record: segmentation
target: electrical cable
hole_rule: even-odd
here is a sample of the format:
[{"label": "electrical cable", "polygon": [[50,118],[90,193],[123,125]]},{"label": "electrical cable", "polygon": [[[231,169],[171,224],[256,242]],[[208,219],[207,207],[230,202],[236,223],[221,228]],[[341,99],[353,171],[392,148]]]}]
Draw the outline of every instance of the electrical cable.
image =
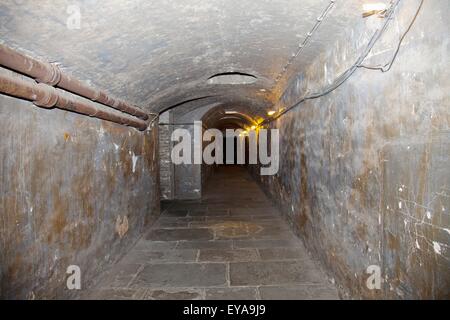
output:
[{"label": "electrical cable", "polygon": [[[259,126],[270,123],[279,118],[286,113],[306,101],[316,99],[324,96],[332,92],[338,88],[350,78],[358,68],[363,68],[373,70],[379,70],[383,72],[389,71],[392,67],[399,52],[404,39],[411,29],[415,22],[424,4],[424,0],[421,1],[417,10],[411,22],[406,30],[401,37],[398,44],[395,52],[390,62],[382,66],[366,66],[362,64],[374,46],[384,33],[393,17],[395,10],[399,5],[402,0],[392,0],[390,6],[383,14],[383,16],[386,20],[382,27],[375,31],[362,54],[357,59],[354,64],[335,79],[332,83],[325,87],[321,91],[310,94],[307,94],[289,107],[283,109],[274,117],[264,119],[263,121],[259,123]],[[296,57],[304,47],[311,35],[318,27],[324,18],[331,9],[335,1],[330,1],[330,5],[326,8],[317,22],[302,45],[301,44],[298,51],[294,56]],[[159,118],[159,113],[150,122],[152,125],[155,120]]]},{"label": "electrical cable", "polygon": [[390,61],[384,65],[372,66],[361,65],[358,67],[373,70],[378,70],[384,73],[390,70],[391,69],[400,50],[402,43],[404,39],[411,29],[415,22],[423,6],[425,0],[421,0],[421,1],[417,10],[411,22],[406,30],[401,37],[398,44],[394,54]]},{"label": "electrical cable", "polygon": [[[385,11],[385,22],[381,28],[376,30],[362,54],[357,59],[354,64],[339,76],[329,85],[324,88],[320,91],[312,94],[307,94],[289,107],[281,110],[276,116],[264,119],[259,125],[270,123],[279,118],[286,113],[306,101],[319,98],[328,94],[340,87],[343,83],[349,79],[358,68],[364,67],[362,64],[376,43],[384,33],[393,17],[395,10],[398,6],[401,0],[397,0],[395,1],[391,1],[391,6]],[[424,0],[421,0],[419,7],[412,21],[406,31],[401,38],[398,46],[393,58],[386,66],[389,66],[389,69],[385,69],[384,73],[390,70],[400,49],[402,42],[414,23],[422,7]]]}]

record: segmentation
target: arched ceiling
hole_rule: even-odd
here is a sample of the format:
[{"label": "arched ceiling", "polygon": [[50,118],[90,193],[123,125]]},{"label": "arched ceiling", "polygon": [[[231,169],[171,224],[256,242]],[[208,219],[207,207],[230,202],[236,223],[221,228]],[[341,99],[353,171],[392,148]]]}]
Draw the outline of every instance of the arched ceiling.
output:
[{"label": "arched ceiling", "polygon": [[172,115],[172,124],[191,124],[195,121],[202,121],[203,126],[206,128],[241,128],[248,127],[259,124],[265,116],[265,109],[249,104],[222,102],[206,102],[201,105],[197,103],[188,102],[181,108],[175,109]]},{"label": "arched ceiling", "polygon": [[206,128],[216,128],[220,130],[229,129],[246,129],[258,124],[257,117],[254,116],[254,112],[243,108],[240,110],[233,110],[233,113],[229,113],[220,106],[218,106],[208,111],[202,118],[202,122]]},{"label": "arched ceiling", "polygon": [[[61,67],[79,78],[150,111],[160,111],[179,105],[183,113],[205,105],[204,97],[208,97],[207,103],[219,102],[225,108],[230,106],[267,109],[273,104],[276,77],[331,0],[119,0],[69,0],[1,0],[0,5],[0,41],[21,51],[51,62],[58,62]],[[295,64],[297,70],[307,63],[337,37],[356,17],[360,19],[360,0],[336,1],[335,7],[308,48]],[[257,77],[256,81],[250,84],[221,84],[207,83],[212,75],[228,72],[246,73]],[[77,5],[80,10],[80,29],[68,28],[67,24],[74,16],[73,5]],[[181,102],[193,100],[190,107]]]}]

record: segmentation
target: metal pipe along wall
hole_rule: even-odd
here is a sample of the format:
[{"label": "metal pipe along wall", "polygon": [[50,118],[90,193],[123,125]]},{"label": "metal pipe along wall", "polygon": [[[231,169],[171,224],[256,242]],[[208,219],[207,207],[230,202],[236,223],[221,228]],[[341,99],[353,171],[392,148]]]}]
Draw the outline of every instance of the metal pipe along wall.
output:
[{"label": "metal pipe along wall", "polygon": [[31,101],[38,106],[48,108],[57,107],[61,109],[67,110],[128,126],[134,127],[140,130],[145,130],[148,124],[143,120],[136,118],[117,112],[103,110],[97,107],[93,102],[87,101],[83,101],[75,96],[71,97],[66,93],[46,84],[33,82],[24,80],[18,74],[10,73],[12,74],[0,73],[0,92],[19,98],[25,99]]},{"label": "metal pipe along wall", "polygon": [[105,92],[94,88],[62,72],[57,65],[52,64],[40,61],[28,56],[22,54],[4,45],[0,45],[0,64],[7,68],[31,77],[39,82],[58,87],[97,102],[139,118],[145,120],[149,118],[147,113],[143,110],[119,99],[112,97]]}]

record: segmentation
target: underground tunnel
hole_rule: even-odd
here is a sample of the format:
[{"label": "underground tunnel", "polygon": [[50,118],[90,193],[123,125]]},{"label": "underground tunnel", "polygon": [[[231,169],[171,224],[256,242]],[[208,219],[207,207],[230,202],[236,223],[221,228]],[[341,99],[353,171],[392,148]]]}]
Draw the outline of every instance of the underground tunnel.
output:
[{"label": "underground tunnel", "polygon": [[450,81],[449,48],[450,2],[446,0],[289,0],[255,1],[250,0],[60,1],[2,0],[0,8],[0,298],[9,300],[74,299],[163,300],[444,299],[450,298]]}]

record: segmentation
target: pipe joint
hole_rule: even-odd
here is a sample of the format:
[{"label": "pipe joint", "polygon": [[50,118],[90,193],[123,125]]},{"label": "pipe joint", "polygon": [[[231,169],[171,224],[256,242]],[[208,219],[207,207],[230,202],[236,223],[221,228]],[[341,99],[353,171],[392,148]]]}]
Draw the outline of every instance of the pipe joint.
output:
[{"label": "pipe joint", "polygon": [[102,95],[102,91],[100,90],[95,90],[95,91],[94,95],[90,98],[92,101],[98,101]]},{"label": "pipe joint", "polygon": [[60,82],[61,78],[61,71],[57,65],[53,64],[48,64],[47,73],[42,77],[36,78],[36,81],[40,83],[44,83],[53,86],[57,85]]},{"label": "pipe joint", "polygon": [[37,96],[37,99],[33,101],[34,104],[40,107],[51,108],[55,106],[57,104],[58,100],[58,95],[55,88],[49,86],[42,83],[37,83],[37,87],[42,94]]}]

